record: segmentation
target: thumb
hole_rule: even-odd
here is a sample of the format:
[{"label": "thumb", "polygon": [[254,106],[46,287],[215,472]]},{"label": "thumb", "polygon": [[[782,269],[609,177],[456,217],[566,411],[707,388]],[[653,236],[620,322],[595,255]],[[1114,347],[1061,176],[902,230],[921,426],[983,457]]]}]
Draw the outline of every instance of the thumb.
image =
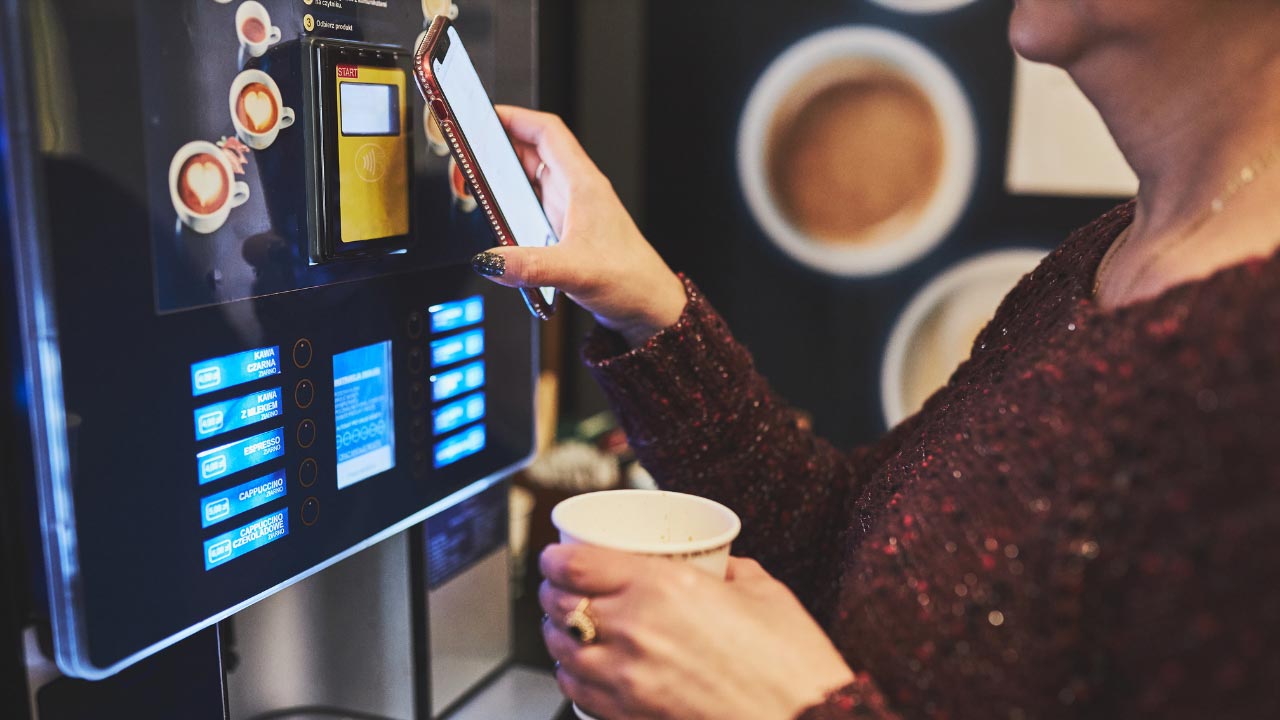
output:
[{"label": "thumb", "polygon": [[572,275],[569,258],[556,247],[533,247],[501,246],[475,255],[470,262],[475,272],[499,284],[509,287],[542,287],[553,286],[572,293],[571,280]]}]

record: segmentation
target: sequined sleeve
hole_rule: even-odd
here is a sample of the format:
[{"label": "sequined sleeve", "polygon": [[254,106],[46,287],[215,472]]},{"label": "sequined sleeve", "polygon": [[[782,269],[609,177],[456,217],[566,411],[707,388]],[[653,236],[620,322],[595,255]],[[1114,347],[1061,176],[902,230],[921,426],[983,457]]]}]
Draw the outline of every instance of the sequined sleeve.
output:
[{"label": "sequined sleeve", "polygon": [[742,517],[744,532],[734,546],[735,554],[753,557],[795,592],[812,612],[819,615],[829,601],[814,580],[834,576],[842,559],[840,552],[813,552],[812,548],[832,548],[852,517],[851,504],[863,480],[871,451],[844,453],[799,425],[797,414],[778,397],[755,369],[749,352],[734,340],[726,324],[694,284],[685,279],[689,301],[679,322],[653,336],[644,346],[628,351],[617,335],[597,329],[583,350],[587,366],[605,391],[641,461],[663,487],[711,497],[733,508]]},{"label": "sequined sleeve", "polygon": [[883,695],[868,676],[864,674],[858,674],[852,683],[831,693],[823,703],[809,708],[798,716],[795,720],[900,720],[900,716],[892,712],[888,706]]}]

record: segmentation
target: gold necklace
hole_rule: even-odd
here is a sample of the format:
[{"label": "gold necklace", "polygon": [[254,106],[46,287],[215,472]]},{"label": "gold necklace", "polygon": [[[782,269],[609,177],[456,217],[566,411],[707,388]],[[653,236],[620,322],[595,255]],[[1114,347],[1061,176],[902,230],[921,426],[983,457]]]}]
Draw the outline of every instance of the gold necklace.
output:
[{"label": "gold necklace", "polygon": [[[1280,161],[1280,145],[1243,168],[1227,185],[1224,189],[1181,235],[1159,248],[1143,265],[1126,287],[1126,291],[1140,285],[1155,265],[1173,249],[1179,247],[1196,234],[1214,218],[1221,214],[1233,197],[1256,180]],[[1132,224],[1121,233],[1107,252],[1095,274],[1092,296],[1097,297],[1114,257],[1124,248],[1132,234]]]}]

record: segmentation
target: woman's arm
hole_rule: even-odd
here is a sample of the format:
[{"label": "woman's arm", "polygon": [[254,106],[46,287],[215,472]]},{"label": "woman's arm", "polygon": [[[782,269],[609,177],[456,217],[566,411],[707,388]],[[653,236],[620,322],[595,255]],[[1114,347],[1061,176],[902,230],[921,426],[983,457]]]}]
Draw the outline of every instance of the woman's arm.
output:
[{"label": "woman's arm", "polygon": [[756,372],[749,353],[733,339],[723,321],[693,284],[676,276],[643,237],[611,187],[558,117],[522,109],[500,106],[499,111],[561,242],[553,248],[499,247],[476,258],[479,272],[507,286],[556,286],[596,317],[601,327],[587,350],[588,364],[609,395],[644,465],[664,486],[713,497],[738,511],[747,530],[734,549],[753,557],[786,582],[820,617],[833,583],[816,580],[833,578],[846,532],[854,527],[851,507],[877,460],[888,456],[895,443],[881,443],[875,452],[843,453],[800,426],[795,415]]},{"label": "woman's arm", "polygon": [[735,545],[735,553],[754,558],[791,588],[819,618],[828,607],[843,549],[856,517],[852,507],[877,462],[890,452],[901,432],[875,447],[846,454],[804,427],[797,416],[757,372],[749,352],[734,340],[727,326],[692,282],[685,280],[688,303],[679,321],[650,338],[643,346],[629,350],[615,334],[598,331],[590,338],[583,357],[618,415],[641,462],[665,488],[704,495],[732,507],[743,519],[744,533]]}]

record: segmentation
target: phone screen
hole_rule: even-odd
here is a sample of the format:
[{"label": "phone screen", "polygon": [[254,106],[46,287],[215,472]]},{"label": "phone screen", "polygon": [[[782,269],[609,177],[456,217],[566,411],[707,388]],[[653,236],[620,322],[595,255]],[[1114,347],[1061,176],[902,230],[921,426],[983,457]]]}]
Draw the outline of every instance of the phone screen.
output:
[{"label": "phone screen", "polygon": [[[451,27],[447,31],[451,42],[443,61],[436,61],[433,69],[458,126],[471,148],[476,161],[517,244],[523,246],[553,246],[558,240],[526,175],[515,151],[468,55],[456,30]],[[549,305],[555,300],[556,288],[540,288],[541,295]]]}]

